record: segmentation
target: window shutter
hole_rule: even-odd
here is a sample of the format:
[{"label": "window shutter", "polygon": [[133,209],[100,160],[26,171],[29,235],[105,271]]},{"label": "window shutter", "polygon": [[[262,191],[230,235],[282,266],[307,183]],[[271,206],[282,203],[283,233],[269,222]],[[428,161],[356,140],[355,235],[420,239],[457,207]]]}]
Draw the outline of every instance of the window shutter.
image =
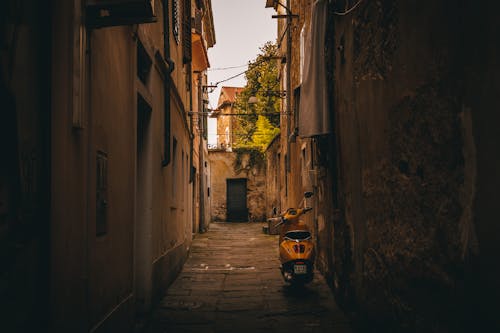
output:
[{"label": "window shutter", "polygon": [[187,63],[191,62],[192,58],[191,33],[191,0],[184,0],[183,17],[182,23],[183,47],[183,63]]},{"label": "window shutter", "polygon": [[179,33],[180,27],[179,21],[180,21],[179,17],[180,13],[180,0],[173,0],[172,3],[172,28],[174,37],[176,42],[179,43],[180,39]]}]

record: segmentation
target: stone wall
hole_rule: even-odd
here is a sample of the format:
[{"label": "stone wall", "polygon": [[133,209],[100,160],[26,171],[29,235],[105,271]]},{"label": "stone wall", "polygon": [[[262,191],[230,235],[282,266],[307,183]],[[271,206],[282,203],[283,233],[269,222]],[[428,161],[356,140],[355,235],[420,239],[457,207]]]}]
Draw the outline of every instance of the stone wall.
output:
[{"label": "stone wall", "polygon": [[265,185],[265,168],[264,164],[250,165],[250,156],[246,154],[241,155],[241,165],[235,166],[238,156],[236,152],[216,151],[209,151],[209,156],[211,172],[211,188],[211,217],[212,221],[225,221],[227,216],[227,190],[226,185],[227,179],[243,178],[247,179],[247,204],[249,215],[249,221],[266,221],[266,216]]}]

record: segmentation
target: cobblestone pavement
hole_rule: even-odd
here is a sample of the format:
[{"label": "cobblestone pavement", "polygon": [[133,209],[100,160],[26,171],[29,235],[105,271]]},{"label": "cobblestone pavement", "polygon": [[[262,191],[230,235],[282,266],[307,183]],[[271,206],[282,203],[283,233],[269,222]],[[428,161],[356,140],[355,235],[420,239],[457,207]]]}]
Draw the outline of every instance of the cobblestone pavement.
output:
[{"label": "cobblestone pavement", "polygon": [[267,235],[262,232],[263,223],[212,223],[208,232],[196,236],[192,244],[189,257],[180,275],[170,287],[162,301],[154,311],[146,327],[146,333],[169,332],[320,332],[334,332],[341,333],[352,332],[348,320],[334,302],[331,291],[317,271],[313,282],[303,288],[292,288],[284,282],[279,271],[277,236]]}]

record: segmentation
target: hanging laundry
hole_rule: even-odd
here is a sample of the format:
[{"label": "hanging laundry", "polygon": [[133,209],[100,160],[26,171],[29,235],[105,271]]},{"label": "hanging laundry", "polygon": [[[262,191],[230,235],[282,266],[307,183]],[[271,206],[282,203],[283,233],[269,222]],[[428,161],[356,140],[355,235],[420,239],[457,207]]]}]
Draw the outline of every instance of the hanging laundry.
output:
[{"label": "hanging laundry", "polygon": [[332,132],[330,116],[328,109],[328,100],[326,74],[326,64],[325,43],[327,16],[327,7],[328,5],[326,0],[318,0],[313,5],[309,30],[307,34],[304,59],[304,67],[299,108],[299,135],[302,137],[309,137],[327,134]]}]

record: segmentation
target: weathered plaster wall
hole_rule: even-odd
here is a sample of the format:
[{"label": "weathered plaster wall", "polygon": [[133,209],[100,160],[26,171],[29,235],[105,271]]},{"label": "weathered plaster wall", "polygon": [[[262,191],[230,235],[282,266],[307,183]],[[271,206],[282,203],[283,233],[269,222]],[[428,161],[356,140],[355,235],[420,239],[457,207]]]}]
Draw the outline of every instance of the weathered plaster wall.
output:
[{"label": "weathered plaster wall", "polygon": [[[224,149],[228,148],[232,146],[233,136],[232,138],[233,130],[233,117],[220,115],[217,119],[217,147],[220,149]],[[232,113],[233,109],[232,105],[226,105],[221,108],[220,112],[221,114],[228,113]]]},{"label": "weathered plaster wall", "polygon": [[243,156],[242,161],[242,168],[238,173],[234,167],[237,153],[221,151],[209,151],[210,166],[211,200],[211,213],[212,221],[226,221],[227,211],[226,180],[233,178],[247,178],[247,205],[249,213],[249,221],[266,221],[265,183],[265,164],[250,167],[248,164],[248,156]]},{"label": "weathered plaster wall", "polygon": [[[498,31],[496,20],[489,13],[494,12],[494,4],[480,10],[469,5],[451,4],[445,1],[409,2],[388,0],[366,3],[348,17],[331,16],[335,28],[335,44],[330,46],[335,52],[335,109],[340,153],[340,173],[342,213],[342,234],[335,234],[335,242],[343,253],[335,253],[335,271],[344,272],[344,296],[357,302],[375,321],[397,323],[399,328],[433,331],[460,330],[464,324],[470,323],[464,315],[470,290],[487,290],[497,293],[499,285],[485,276],[499,276],[496,268],[470,271],[469,262],[490,262],[498,259],[493,234],[498,235],[498,227],[487,222],[495,215],[489,196],[477,197],[492,192],[491,184],[498,184],[498,177],[490,168],[498,164],[498,154],[493,153],[490,143],[499,139],[486,124],[497,123],[498,117],[486,111],[499,108],[497,100],[481,98],[480,89],[498,90],[497,67],[498,43],[493,42]],[[474,303],[489,311],[490,297],[485,297]],[[489,282],[484,289],[478,289],[475,281]],[[478,151],[491,158],[488,162],[478,156]],[[486,76],[492,79],[487,82],[477,78]]]},{"label": "weathered plaster wall", "polygon": [[[186,75],[191,75],[187,65],[183,64],[182,49],[182,43],[177,43],[173,35],[172,27],[163,28],[163,2],[155,2],[157,9],[158,22],[154,24],[140,25],[141,32],[140,37],[146,40],[151,53],[158,51],[163,54],[164,35],[165,30],[169,34],[170,44],[170,57],[175,64],[174,70],[170,75],[170,83],[167,88],[171,91],[169,104],[170,114],[165,113],[164,95],[165,83],[167,79],[154,59],[152,69],[147,87],[151,93],[153,101],[153,109],[151,113],[150,128],[152,139],[152,151],[151,155],[152,165],[152,220],[150,261],[152,286],[151,287],[152,302],[157,301],[181,269],[186,257],[192,239],[194,219],[194,195],[193,182],[190,182],[190,155],[192,151],[189,120],[186,111],[191,109],[191,101],[187,87]],[[165,147],[165,116],[170,117],[170,147]],[[166,165],[162,165],[166,148],[170,153],[170,162]],[[172,25],[172,6],[169,5],[170,24]],[[197,154],[193,156],[193,161],[197,164]],[[196,94],[192,97],[196,101]],[[194,79],[193,85],[197,84]]]},{"label": "weathered plaster wall", "polygon": [[[352,7],[358,1],[331,1],[326,45],[329,88],[335,135],[311,140],[289,139],[294,127],[295,88],[299,86],[300,32],[303,23],[308,21],[312,2],[291,0],[291,11],[300,16],[292,21],[292,56],[282,67],[282,88],[286,88],[286,66],[291,67],[291,126],[287,129],[287,117],[281,117],[281,198],[283,207],[294,205],[308,186],[304,171],[313,170],[314,220],[307,222],[315,228],[319,255],[317,263],[331,283],[339,302],[348,308],[359,308],[376,321],[397,324],[396,330],[416,329],[424,331],[459,330],[462,324],[472,325],[468,311],[478,318],[494,318],[492,308],[498,293],[499,268],[490,264],[498,261],[498,224],[490,222],[494,219],[499,156],[494,150],[499,139],[494,128],[498,121],[498,102],[493,96],[498,95],[498,44],[494,39],[500,28],[492,13],[498,12],[498,3],[490,1],[481,6],[470,3],[455,3],[447,1],[407,2],[392,0],[363,2],[347,15],[333,14]],[[278,36],[283,33],[285,20],[280,20]],[[286,53],[287,46],[285,37],[282,44],[282,54]]]},{"label": "weathered plaster wall", "polygon": [[[74,129],[67,106],[72,104],[72,98],[65,100],[63,96],[71,96],[68,72],[72,73],[71,62],[65,62],[71,38],[64,33],[73,28],[71,3],[55,6],[53,79],[52,158],[53,177],[52,198],[53,224],[52,229],[53,305],[53,331],[86,331],[94,328],[105,331],[130,330],[135,310],[142,311],[150,306],[152,295],[161,295],[180,269],[186,256],[192,235],[192,192],[188,173],[190,147],[189,131],[184,110],[189,102],[184,71],[178,45],[172,40],[177,71],[173,73],[175,79],[170,100],[172,137],[176,137],[175,162],[162,167],[165,149],[164,75],[154,56],[156,50],[163,54],[162,2],[155,2],[159,22],[138,27],[121,27],[97,29],[89,32],[89,61],[83,70],[88,72],[90,82],[82,129]],[[108,159],[107,184],[108,195],[106,213],[108,224],[106,235],[96,236],[96,151],[106,152]],[[137,44],[141,41],[153,61],[150,73],[145,83],[140,83],[137,74]],[[145,92],[151,111],[145,111],[145,126],[138,130],[138,91]],[[148,240],[139,250],[136,246],[140,229],[145,227]],[[138,270],[133,263],[139,263],[144,266]],[[80,276],[89,276],[86,283]],[[146,284],[137,288],[144,280]],[[173,147],[166,147],[173,153]]]},{"label": "weathered plaster wall", "polygon": [[[112,320],[118,316],[117,323],[133,310],[132,296],[133,290],[133,257],[134,205],[129,204],[135,200],[135,160],[129,156],[135,156],[136,147],[135,136],[129,133],[135,133],[136,112],[133,95],[129,93],[134,89],[133,53],[135,47],[129,27],[118,27],[91,32],[91,61],[90,73],[92,80],[90,95],[90,107],[92,111],[89,124],[90,134],[90,150],[89,159],[95,164],[99,151],[107,155],[107,183],[106,213],[107,232],[103,235],[97,235],[96,230],[97,212],[98,208],[96,201],[97,167],[91,167],[89,171],[90,184],[89,191],[89,211],[88,242],[89,282],[88,287],[90,327],[98,326],[106,315],[110,315]],[[109,78],[114,78],[115,85],[109,86]]]},{"label": "weathered plaster wall", "polygon": [[220,113],[217,118],[217,143],[218,149],[229,149],[233,147],[233,142],[239,138],[237,138],[238,132],[238,125],[235,117],[231,116],[224,116],[224,114],[233,114],[238,112],[235,108],[233,103],[227,102],[221,106]]},{"label": "weathered plaster wall", "polygon": [[[329,137],[309,138],[296,137],[291,141],[286,129],[287,121],[286,117],[281,118],[281,164],[283,168],[281,172],[282,208],[297,206],[303,198],[304,191],[313,191],[314,196],[306,202],[314,209],[302,219],[311,227],[317,246],[316,266],[327,275],[331,275],[332,257],[333,218],[338,204],[333,198],[334,190],[332,169],[335,158],[335,145]],[[293,93],[290,93],[290,109],[292,114],[290,118],[290,129],[289,133],[293,133],[300,124],[298,114],[298,104],[300,96],[299,90],[301,85],[301,59],[305,58],[301,51],[301,37],[302,29],[309,31],[313,1],[291,1],[291,9],[293,13],[299,15],[298,19],[293,19],[291,25],[292,44],[291,51],[291,59],[287,61],[287,65],[291,66],[290,80]],[[285,172],[286,168],[285,154],[290,161],[289,172]],[[283,33],[284,25],[278,33]]]},{"label": "weathered plaster wall", "polygon": [[[0,276],[0,311],[12,319],[2,324],[7,331],[32,331],[31,325],[40,331],[69,332],[131,332],[136,311],[148,310],[153,293],[160,297],[181,268],[191,241],[193,226],[193,188],[189,181],[191,145],[191,135],[186,110],[190,110],[189,66],[182,63],[182,44],[173,40],[172,27],[163,27],[162,1],[154,1],[157,23],[92,29],[84,24],[92,22],[83,0],[52,1],[47,5],[28,0],[21,3],[8,0],[0,4],[0,59],[1,137],[0,150],[4,159],[0,164],[0,236],[2,267],[7,269]],[[172,74],[171,96],[166,105],[170,105],[171,146],[165,147],[165,67],[155,52],[163,53],[164,31],[169,33],[175,70]],[[142,84],[138,77],[138,43],[143,43],[152,68]],[[164,165],[165,150],[175,155],[170,164]],[[97,221],[105,221],[102,232],[98,232]],[[203,168],[202,173],[206,175],[209,168]]]},{"label": "weathered plaster wall", "polygon": [[273,217],[285,210],[281,208],[280,189],[280,173],[281,169],[280,160],[280,138],[278,135],[268,147],[265,153],[266,161],[266,171],[265,175],[266,179],[265,184],[265,191],[266,205],[265,211],[267,217]]}]

